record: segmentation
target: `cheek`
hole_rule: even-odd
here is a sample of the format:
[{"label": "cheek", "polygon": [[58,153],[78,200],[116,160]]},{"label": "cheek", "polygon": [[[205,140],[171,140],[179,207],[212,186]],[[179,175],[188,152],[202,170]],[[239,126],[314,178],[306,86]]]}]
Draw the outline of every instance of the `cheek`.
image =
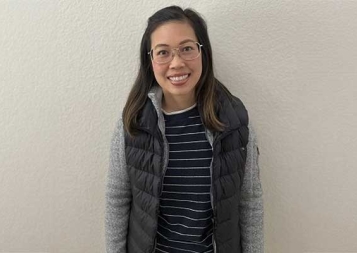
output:
[{"label": "cheek", "polygon": [[202,69],[202,59],[200,56],[199,58],[194,60],[193,62],[192,60],[192,65],[191,67],[197,71],[203,70]]},{"label": "cheek", "polygon": [[200,76],[202,73],[202,64],[201,60],[198,60],[192,67],[192,69],[194,69],[196,73],[196,74]]},{"label": "cheek", "polygon": [[165,74],[166,70],[165,70],[164,66],[156,64],[157,63],[152,63],[152,65],[153,71],[155,76],[157,76]]}]

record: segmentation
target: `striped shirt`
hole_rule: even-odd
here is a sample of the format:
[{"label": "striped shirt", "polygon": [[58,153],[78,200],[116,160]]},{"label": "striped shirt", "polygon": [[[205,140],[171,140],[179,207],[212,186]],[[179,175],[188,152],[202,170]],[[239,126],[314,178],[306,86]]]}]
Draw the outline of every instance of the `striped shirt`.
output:
[{"label": "striped shirt", "polygon": [[196,105],[185,110],[168,114],[164,112],[165,124],[165,135],[169,144],[169,160],[164,177],[162,194],[160,198],[160,210],[158,223],[156,253],[194,253],[213,252],[212,237],[213,228],[212,219],[212,210],[210,198],[211,182],[210,168],[212,157],[212,148],[205,135],[205,129],[203,125]]}]

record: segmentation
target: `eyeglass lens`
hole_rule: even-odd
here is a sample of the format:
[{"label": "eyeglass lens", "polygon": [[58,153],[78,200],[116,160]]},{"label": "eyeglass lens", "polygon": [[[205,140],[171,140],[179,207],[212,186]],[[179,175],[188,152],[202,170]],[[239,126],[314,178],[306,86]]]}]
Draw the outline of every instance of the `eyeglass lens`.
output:
[{"label": "eyeglass lens", "polygon": [[[187,60],[192,60],[198,57],[200,53],[200,46],[198,43],[194,42],[188,42],[179,46],[178,50],[175,51],[179,51],[179,55],[182,59]],[[172,60],[173,58],[173,52],[174,50],[167,46],[158,46],[153,49],[151,53],[152,54],[152,58],[155,62],[160,63],[166,63]]]}]

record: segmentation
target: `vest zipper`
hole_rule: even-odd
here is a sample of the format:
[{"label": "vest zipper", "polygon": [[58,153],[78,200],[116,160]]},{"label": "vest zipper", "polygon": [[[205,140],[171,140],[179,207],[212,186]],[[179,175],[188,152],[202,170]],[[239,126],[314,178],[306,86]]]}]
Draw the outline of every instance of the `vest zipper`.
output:
[{"label": "vest zipper", "polygon": [[155,253],[157,241],[156,237],[155,235],[155,239],[153,248],[154,249],[150,252]]},{"label": "vest zipper", "polygon": [[164,159],[165,159],[163,164],[164,164],[162,177],[161,178],[161,184],[160,195],[158,196],[161,196],[163,189],[163,185],[164,177],[166,173],[167,168],[169,160],[169,148],[168,143],[166,137],[162,137],[164,146]]},{"label": "vest zipper", "polygon": [[[213,161],[214,155],[213,144],[214,140],[212,140],[212,143],[210,143],[212,150],[212,158],[210,166],[211,183],[210,194],[211,206],[213,214],[212,221],[213,230],[212,233],[213,253],[214,253],[218,252],[216,251],[215,234],[215,223],[216,225],[215,218],[215,210],[214,205],[213,188]],[[210,142],[210,138],[208,137],[207,130],[206,131],[206,137],[209,142]]]},{"label": "vest zipper", "polygon": [[[163,189],[163,185],[164,177],[166,173],[166,170],[168,165],[169,159],[168,155],[169,151],[168,143],[166,137],[163,137],[162,133],[161,136],[163,143],[164,147],[164,151],[163,158],[164,156],[163,169],[163,173],[161,177],[161,182],[159,196],[160,197],[162,193]],[[156,235],[157,233],[158,221],[156,226],[155,233],[155,239],[153,248],[151,252],[154,253],[156,249],[157,239]],[[156,212],[157,212],[157,217],[159,213],[159,207]]]},{"label": "vest zipper", "polygon": [[[215,209],[214,205],[213,188],[213,166],[212,168],[213,163],[213,159],[214,155],[212,155],[212,159],[210,167],[211,179],[210,197],[211,201],[211,205],[213,213],[212,223],[213,229],[212,234],[213,252],[216,253],[215,235],[215,228],[216,224],[215,219]],[[213,148],[212,146],[212,150],[213,152]]]},{"label": "vest zipper", "polygon": [[[210,193],[211,199],[211,204],[213,212],[213,217],[212,221],[213,225],[213,239],[212,237],[213,245],[213,253],[217,253],[217,248],[215,239],[216,223],[216,218],[215,216],[216,212],[214,203],[213,190],[213,167],[214,149],[214,144],[218,141],[222,139],[233,131],[236,129],[234,129],[219,135],[215,140],[213,137],[212,150],[212,159],[210,168],[211,176],[211,189]],[[207,136],[207,133],[206,134]]]}]

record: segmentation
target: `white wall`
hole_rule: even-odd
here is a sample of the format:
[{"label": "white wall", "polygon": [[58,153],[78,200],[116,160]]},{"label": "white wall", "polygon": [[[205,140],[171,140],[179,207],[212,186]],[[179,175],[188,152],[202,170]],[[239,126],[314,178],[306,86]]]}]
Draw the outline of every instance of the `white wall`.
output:
[{"label": "white wall", "polygon": [[104,199],[110,140],[114,126],[134,78],[138,63],[139,42],[148,17],[156,10],[173,3],[196,8],[207,20],[214,52],[216,74],[231,90],[245,102],[258,133],[261,153],[261,178],[264,190],[266,253],[335,252],[357,252],[357,188],[356,184],[357,144],[356,134],[357,124],[357,1],[340,0],[328,1],[242,1],[162,1],[90,1],[1,0],[0,5],[0,232],[0,252],[44,252],[59,253],[104,252]]}]

